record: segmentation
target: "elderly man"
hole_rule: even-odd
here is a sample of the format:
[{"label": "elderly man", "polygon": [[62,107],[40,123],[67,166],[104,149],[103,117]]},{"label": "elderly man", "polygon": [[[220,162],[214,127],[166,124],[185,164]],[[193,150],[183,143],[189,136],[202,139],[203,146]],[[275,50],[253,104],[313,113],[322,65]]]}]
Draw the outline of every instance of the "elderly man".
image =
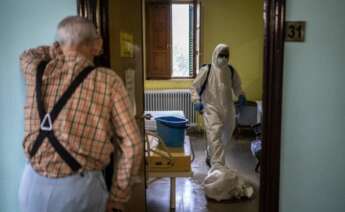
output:
[{"label": "elderly man", "polygon": [[[130,111],[130,105],[127,93],[121,80],[115,72],[106,68],[94,67],[92,60],[101,52],[102,43],[93,24],[82,17],[73,16],[63,19],[58,25],[56,37],[57,41],[51,46],[44,46],[25,51],[20,57],[21,67],[26,80],[27,92],[25,111],[25,135],[23,145],[28,162],[24,170],[20,186],[19,197],[21,210],[27,212],[72,212],[85,211],[89,212],[122,211],[129,198],[133,176],[137,175],[143,154],[142,140],[134,118]],[[121,153],[115,164],[112,188],[109,195],[101,171],[109,164],[111,154],[117,147]]]}]

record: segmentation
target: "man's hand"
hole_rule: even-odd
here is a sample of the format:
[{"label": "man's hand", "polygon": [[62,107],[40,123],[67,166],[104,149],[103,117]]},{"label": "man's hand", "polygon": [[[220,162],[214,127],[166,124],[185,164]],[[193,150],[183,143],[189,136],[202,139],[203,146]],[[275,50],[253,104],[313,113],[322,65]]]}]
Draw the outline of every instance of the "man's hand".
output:
[{"label": "man's hand", "polygon": [[58,56],[63,54],[62,50],[58,42],[54,42],[51,47],[50,50],[49,54],[51,58],[52,59],[56,58]]},{"label": "man's hand", "polygon": [[199,112],[201,113],[202,112],[204,108],[203,104],[199,101],[198,101],[194,103],[194,109]]},{"label": "man's hand", "polygon": [[113,201],[109,199],[107,203],[106,212],[124,212],[124,205],[123,203],[113,202]]}]

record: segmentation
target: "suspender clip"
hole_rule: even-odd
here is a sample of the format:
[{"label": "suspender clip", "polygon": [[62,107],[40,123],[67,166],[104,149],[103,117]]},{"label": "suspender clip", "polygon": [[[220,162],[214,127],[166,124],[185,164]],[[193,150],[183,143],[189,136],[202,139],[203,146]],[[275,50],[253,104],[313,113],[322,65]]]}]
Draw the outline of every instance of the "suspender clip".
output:
[{"label": "suspender clip", "polygon": [[50,113],[46,113],[46,114],[43,119],[41,123],[40,128],[43,131],[51,131],[53,127],[52,126],[52,122],[51,118]]}]

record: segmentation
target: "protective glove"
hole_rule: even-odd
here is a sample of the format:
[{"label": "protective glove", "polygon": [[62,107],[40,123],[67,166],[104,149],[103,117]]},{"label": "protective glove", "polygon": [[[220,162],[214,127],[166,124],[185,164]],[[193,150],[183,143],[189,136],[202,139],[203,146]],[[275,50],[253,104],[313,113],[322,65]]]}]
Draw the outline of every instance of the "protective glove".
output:
[{"label": "protective glove", "polygon": [[203,104],[199,101],[197,102],[195,102],[194,105],[194,109],[199,112],[202,112],[204,108]]},{"label": "protective glove", "polygon": [[240,108],[243,107],[246,103],[246,97],[244,95],[240,95],[238,98],[238,103]]}]

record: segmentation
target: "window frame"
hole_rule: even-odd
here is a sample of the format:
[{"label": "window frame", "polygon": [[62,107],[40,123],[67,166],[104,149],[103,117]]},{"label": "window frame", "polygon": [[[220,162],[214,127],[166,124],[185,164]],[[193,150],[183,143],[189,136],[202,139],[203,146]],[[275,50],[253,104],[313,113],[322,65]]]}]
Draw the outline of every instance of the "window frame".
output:
[{"label": "window frame", "polygon": [[[172,16],[172,5],[175,4],[189,5],[192,4],[193,6],[193,17],[192,26],[193,24],[192,31],[193,35],[192,40],[193,45],[192,54],[192,75],[180,77],[179,76],[175,77],[172,76],[173,72],[173,48],[169,49],[171,50],[171,75],[170,79],[194,79],[196,76],[196,69],[195,65],[196,61],[196,56],[195,52],[196,48],[195,49],[196,43],[196,35],[195,37],[196,29],[196,12],[195,8],[196,6],[195,2],[191,1],[173,1],[170,3],[171,7],[171,14]],[[172,21],[173,17],[171,16],[171,41],[173,41],[173,36]]]},{"label": "window frame", "polygon": [[[170,48],[171,61],[170,66],[170,78],[162,77],[147,77],[151,74],[146,74],[146,80],[181,80],[186,79],[186,80],[195,78],[197,74],[197,68],[198,70],[197,63],[197,57],[200,57],[200,55],[197,51],[197,49],[200,49],[200,25],[198,31],[197,26],[198,28],[197,23],[201,24],[200,23],[201,21],[199,1],[197,0],[172,0],[169,2],[170,8],[170,34],[171,40],[169,44],[166,44],[172,46],[172,38],[173,40],[172,33],[173,35],[172,26],[172,5],[175,4],[185,4],[189,5],[192,4],[193,6],[193,17],[192,26],[193,24],[192,31],[193,34],[192,39],[193,46],[192,53],[192,73],[190,76],[178,77],[179,76],[175,77],[172,76],[173,72],[173,48]],[[197,35],[199,38],[199,42],[197,42]],[[160,1],[152,1],[151,3],[154,2],[162,2]],[[151,69],[147,68],[147,72],[151,71],[149,70]],[[198,58],[198,61],[200,61],[200,58]],[[149,4],[145,5],[149,6]]]}]

